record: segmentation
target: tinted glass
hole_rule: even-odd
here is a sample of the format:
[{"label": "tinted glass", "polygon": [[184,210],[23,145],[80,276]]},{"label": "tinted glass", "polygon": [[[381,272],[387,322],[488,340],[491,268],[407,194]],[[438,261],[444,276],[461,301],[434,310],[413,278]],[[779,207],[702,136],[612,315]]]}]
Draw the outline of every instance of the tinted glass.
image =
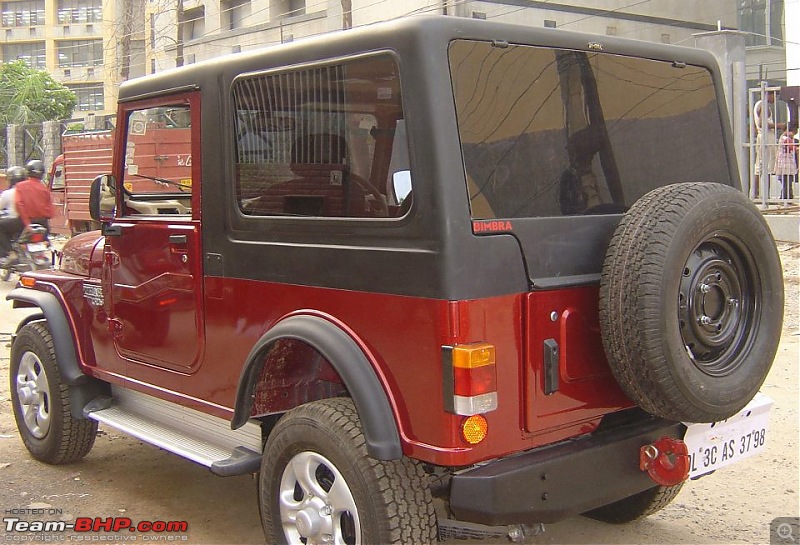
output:
[{"label": "tinted glass", "polygon": [[391,55],[378,55],[337,64],[243,77],[235,82],[233,88],[237,198],[240,211],[249,216],[281,215],[323,217],[395,217],[403,214],[410,202],[410,195],[404,201],[398,197],[392,184],[396,171],[409,171],[398,70]]},{"label": "tinted glass", "polygon": [[703,68],[629,57],[524,46],[496,47],[489,43],[460,40],[450,44],[450,63],[458,121],[473,218],[505,218],[620,213],[654,187],[685,181],[714,181],[729,183],[729,174],[716,96],[710,72]]}]

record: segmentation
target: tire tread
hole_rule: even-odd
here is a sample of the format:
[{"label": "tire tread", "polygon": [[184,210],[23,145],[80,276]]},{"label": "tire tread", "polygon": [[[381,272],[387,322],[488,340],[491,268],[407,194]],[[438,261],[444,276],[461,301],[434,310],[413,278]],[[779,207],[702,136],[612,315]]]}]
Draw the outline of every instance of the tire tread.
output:
[{"label": "tire tread", "polygon": [[[85,457],[92,448],[96,438],[98,426],[97,422],[87,419],[74,418],[71,411],[69,386],[63,383],[56,361],[56,354],[51,334],[44,320],[28,324],[21,329],[14,345],[18,349],[20,341],[25,342],[29,335],[31,344],[41,343],[44,354],[37,354],[45,370],[50,386],[50,397],[52,421],[50,431],[58,436],[48,437],[42,442],[29,437],[23,429],[24,424],[18,419],[18,425],[23,442],[34,457],[48,464],[57,465],[73,463]],[[15,387],[13,383],[13,373],[11,373],[11,389]],[[12,352],[12,359],[16,357],[17,349]],[[54,412],[56,409],[60,412],[57,419]]]},{"label": "tire tread", "polygon": [[[428,478],[420,463],[408,458],[386,461],[377,460],[369,456],[357,412],[352,400],[348,398],[330,398],[297,407],[285,415],[272,432],[280,434],[281,429],[299,420],[320,425],[335,432],[348,458],[353,461],[359,473],[367,480],[368,486],[374,496],[373,503],[385,507],[385,513],[379,517],[379,544],[424,544],[436,542],[437,536],[434,507],[428,486]],[[283,537],[270,521],[263,520],[269,543],[283,543]],[[262,474],[267,464],[274,463],[267,458],[270,447],[268,443],[262,468]],[[269,500],[262,496],[262,506]]]}]

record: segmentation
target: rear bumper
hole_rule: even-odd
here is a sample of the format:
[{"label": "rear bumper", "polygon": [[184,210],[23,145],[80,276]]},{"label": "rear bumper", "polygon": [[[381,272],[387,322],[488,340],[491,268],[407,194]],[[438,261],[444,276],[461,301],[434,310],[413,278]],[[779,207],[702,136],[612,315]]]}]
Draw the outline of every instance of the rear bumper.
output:
[{"label": "rear bumper", "polygon": [[453,476],[451,481],[450,506],[457,519],[489,525],[498,525],[528,523],[551,523],[619,500],[658,485],[644,471],[639,470],[639,454],[640,448],[662,437],[682,438],[685,431],[683,424],[655,419],[596,433],[519,455],[498,460]]}]

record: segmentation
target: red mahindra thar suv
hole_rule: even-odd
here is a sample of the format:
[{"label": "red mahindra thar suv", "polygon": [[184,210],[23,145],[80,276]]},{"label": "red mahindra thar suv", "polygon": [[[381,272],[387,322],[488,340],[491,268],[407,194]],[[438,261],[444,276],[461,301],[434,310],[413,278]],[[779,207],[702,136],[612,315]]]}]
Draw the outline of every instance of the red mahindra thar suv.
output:
[{"label": "red mahindra thar suv", "polygon": [[39,307],[18,329],[12,346],[11,397],[21,436],[33,457],[50,464],[74,462],[90,452],[100,422],[206,466],[218,476],[258,473],[261,516],[268,543],[427,543],[467,531],[490,534],[500,527],[517,539],[533,526],[581,513],[615,523],[651,514],[674,498],[685,481],[756,453],[764,444],[770,402],[757,394],[775,355],[782,323],[783,280],[774,241],[760,214],[741,193],[718,65],[708,53],[689,48],[457,18],[435,17],[407,19],[223,57],[127,82],[120,87],[112,172],[94,180],[91,211],[103,229],[71,238],[56,269],[26,274],[8,297],[16,307]]}]

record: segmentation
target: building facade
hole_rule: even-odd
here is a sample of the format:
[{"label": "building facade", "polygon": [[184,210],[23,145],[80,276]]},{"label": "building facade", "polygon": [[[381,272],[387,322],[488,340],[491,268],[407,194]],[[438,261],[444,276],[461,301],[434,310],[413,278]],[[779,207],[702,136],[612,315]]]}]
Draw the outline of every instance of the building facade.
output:
[{"label": "building facade", "polygon": [[227,53],[285,42],[311,35],[403,16],[434,13],[488,19],[537,26],[542,26],[692,46],[694,34],[721,29],[738,29],[747,33],[747,80],[753,83],[765,78],[778,85],[785,84],[784,0],[692,0],[631,2],[626,0],[403,0],[193,0],[184,0],[181,24],[174,16],[175,10],[162,5],[149,13],[151,28],[151,72],[173,65],[178,49],[176,39],[179,27],[184,27],[181,37],[183,62],[193,62]]},{"label": "building facade", "polygon": [[764,78],[774,85],[785,85],[784,0],[647,0],[636,2],[626,0],[221,0],[0,0],[0,61],[23,59],[36,68],[43,68],[78,94],[77,116],[84,112],[113,113],[117,85],[123,80],[226,54],[301,39],[308,36],[399,17],[424,14],[439,14],[486,19],[692,46],[695,34],[721,29],[738,29],[747,33],[747,78],[749,87]]},{"label": "building facade", "polygon": [[144,0],[1,0],[0,5],[0,58],[4,63],[21,58],[34,68],[47,70],[54,78],[74,91],[78,98],[75,117],[88,113],[104,114],[115,111],[116,89],[122,80],[143,75],[147,72],[144,56]]}]

